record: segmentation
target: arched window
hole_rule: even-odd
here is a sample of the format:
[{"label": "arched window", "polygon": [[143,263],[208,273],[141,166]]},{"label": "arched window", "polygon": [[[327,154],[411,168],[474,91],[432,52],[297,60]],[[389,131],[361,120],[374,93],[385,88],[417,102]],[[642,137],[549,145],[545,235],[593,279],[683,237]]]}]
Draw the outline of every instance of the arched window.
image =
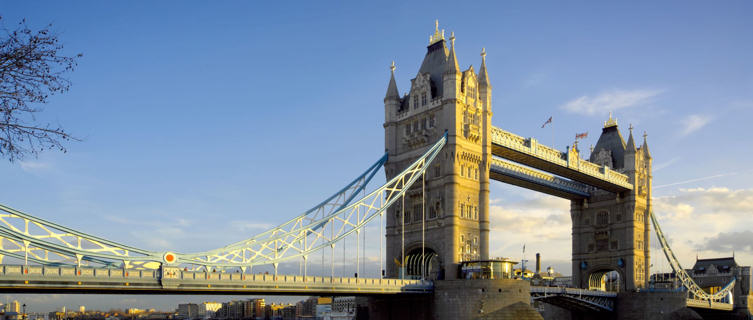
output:
[{"label": "arched window", "polygon": [[597,225],[602,226],[607,225],[609,222],[609,217],[608,219],[609,213],[605,211],[604,211],[597,213]]}]

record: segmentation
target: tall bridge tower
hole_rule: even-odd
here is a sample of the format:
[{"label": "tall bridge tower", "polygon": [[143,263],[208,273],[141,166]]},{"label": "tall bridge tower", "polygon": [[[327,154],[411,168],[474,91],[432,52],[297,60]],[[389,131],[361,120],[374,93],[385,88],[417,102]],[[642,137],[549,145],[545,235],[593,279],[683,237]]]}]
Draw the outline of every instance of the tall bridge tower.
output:
[{"label": "tall bridge tower", "polygon": [[571,201],[572,237],[572,272],[574,285],[583,288],[599,288],[604,285],[605,275],[612,271],[618,272],[621,290],[632,290],[638,288],[645,288],[648,284],[650,261],[650,243],[651,182],[652,178],[651,171],[652,160],[644,134],[643,146],[636,148],[631,126],[627,144],[618,131],[617,121],[611,117],[605,123],[600,137],[590,156],[590,162],[613,169],[626,175],[633,186],[632,190],[616,193],[595,189],[587,199]]},{"label": "tall bridge tower", "polygon": [[[429,278],[452,279],[456,277],[458,263],[465,260],[488,259],[489,247],[489,160],[491,156],[491,89],[486,69],[484,51],[478,73],[471,67],[463,71],[459,68],[454,48],[454,34],[450,38],[449,49],[443,32],[437,25],[428,45],[426,54],[416,77],[412,79],[409,93],[403,96],[399,94],[394,76],[394,65],[384,101],[385,111],[385,144],[388,154],[388,161],[385,165],[387,180],[392,178],[420,156],[434,142],[447,132],[448,140],[442,152],[435,160],[425,177],[425,185],[417,182],[402,203],[392,206],[387,214],[386,237],[387,277],[399,277],[402,264],[407,277],[425,275]],[[422,247],[426,263],[422,263]]]}]

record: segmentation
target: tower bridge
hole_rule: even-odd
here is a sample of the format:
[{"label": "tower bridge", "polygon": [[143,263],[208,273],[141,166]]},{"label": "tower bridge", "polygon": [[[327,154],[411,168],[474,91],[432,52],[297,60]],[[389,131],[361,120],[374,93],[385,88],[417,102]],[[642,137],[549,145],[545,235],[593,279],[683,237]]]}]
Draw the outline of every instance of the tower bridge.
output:
[{"label": "tower bridge", "polygon": [[[652,160],[645,133],[641,146],[637,148],[631,126],[627,141],[621,136],[616,119],[610,117],[604,124],[600,138],[587,160],[582,158],[576,145],[563,152],[492,125],[492,90],[483,49],[478,73],[472,66],[462,71],[458,66],[453,33],[448,42],[437,26],[431,38],[423,61],[406,95],[399,95],[393,63],[384,103],[385,154],[356,178],[320,204],[267,231],[217,249],[192,253],[144,250],[101,238],[0,205],[0,291],[13,292],[151,293],[353,295],[376,297],[372,305],[383,306],[394,298],[410,296],[435,309],[419,315],[444,315],[462,299],[474,299],[482,305],[466,305],[450,314],[461,317],[502,306],[538,300],[570,308],[600,312],[614,312],[619,293],[604,292],[601,285],[608,272],[618,272],[622,292],[645,292],[648,288],[652,224],[666,257],[684,288],[681,306],[732,311],[735,280],[713,294],[703,291],[683,269],[672,252],[658,224],[651,205]],[[520,280],[457,280],[462,261],[489,260],[489,188],[492,180],[571,200],[573,288],[532,287]],[[380,278],[363,278],[365,227],[378,225]],[[354,276],[335,276],[335,249],[346,244],[355,242]],[[309,275],[308,268],[310,256],[329,253],[330,274]],[[291,275],[277,274],[280,263],[299,261],[301,274]],[[381,186],[370,187],[373,178],[383,167],[388,181]],[[272,265],[274,274],[254,274],[254,267]],[[396,315],[377,313],[375,317],[389,318]],[[402,308],[408,315],[417,312],[409,308]]]}]

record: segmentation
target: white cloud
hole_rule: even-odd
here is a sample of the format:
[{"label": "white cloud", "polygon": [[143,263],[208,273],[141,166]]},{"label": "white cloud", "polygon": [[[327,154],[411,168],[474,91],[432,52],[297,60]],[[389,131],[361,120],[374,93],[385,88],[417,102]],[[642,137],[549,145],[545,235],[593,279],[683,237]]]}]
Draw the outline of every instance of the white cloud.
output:
[{"label": "white cloud", "polygon": [[705,115],[693,114],[688,116],[681,120],[681,124],[682,128],[680,132],[680,136],[685,136],[690,134],[702,128],[708,124],[712,119],[712,117]]},{"label": "white cloud", "polygon": [[[510,257],[516,260],[521,259],[523,243],[527,248],[526,258],[530,260],[536,252],[541,252],[544,265],[558,261],[569,261],[571,257],[571,225],[569,213],[570,201],[535,193],[531,198],[505,197],[504,201],[491,201],[490,210],[490,217],[491,231],[490,240],[491,256],[500,257]],[[569,274],[569,269],[558,270]]]},{"label": "white cloud", "polygon": [[[679,189],[676,195],[653,198],[654,211],[665,234],[672,237],[671,247],[684,266],[691,266],[697,253],[702,258],[726,256],[731,255],[732,250],[735,250],[738,263],[750,266],[753,262],[753,247],[745,241],[752,239],[753,223],[753,189],[732,189],[720,187],[710,188]],[[654,253],[657,265],[664,262],[657,260],[664,255]]]},{"label": "white cloud", "polygon": [[20,161],[19,163],[22,170],[23,170],[27,172],[36,172],[49,169],[51,168],[51,164],[47,162],[33,161]]},{"label": "white cloud", "polygon": [[594,115],[606,114],[608,112],[648,103],[654,97],[663,92],[662,90],[655,90],[641,89],[639,90],[613,90],[601,93],[594,97],[585,95],[575,99],[561,106],[561,108],[569,112],[591,116]]}]

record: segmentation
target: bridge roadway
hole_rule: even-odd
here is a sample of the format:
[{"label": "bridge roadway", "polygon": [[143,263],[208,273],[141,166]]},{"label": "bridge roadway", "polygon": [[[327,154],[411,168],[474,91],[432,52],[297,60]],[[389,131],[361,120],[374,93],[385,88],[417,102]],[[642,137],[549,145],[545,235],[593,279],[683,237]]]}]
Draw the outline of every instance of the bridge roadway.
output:
[{"label": "bridge roadway", "polygon": [[101,268],[66,266],[14,265],[1,265],[0,270],[0,292],[39,293],[68,293],[179,294],[278,294],[301,295],[371,295],[431,293],[434,285],[431,281],[413,280],[307,276],[229,273],[217,272],[196,272],[168,267],[161,270],[144,270]]}]

